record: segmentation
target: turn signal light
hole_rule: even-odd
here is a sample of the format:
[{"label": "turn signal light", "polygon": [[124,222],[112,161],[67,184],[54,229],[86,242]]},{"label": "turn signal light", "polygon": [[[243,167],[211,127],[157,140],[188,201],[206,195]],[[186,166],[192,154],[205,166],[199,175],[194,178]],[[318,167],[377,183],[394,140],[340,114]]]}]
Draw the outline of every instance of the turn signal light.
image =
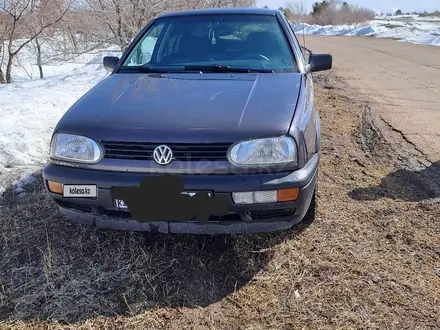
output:
[{"label": "turn signal light", "polygon": [[263,191],[235,192],[231,193],[235,204],[250,204],[271,203],[282,202],[295,201],[299,198],[300,188],[289,188],[291,189],[286,189]]},{"label": "turn signal light", "polygon": [[48,181],[47,182],[48,188],[50,192],[58,194],[62,194],[63,192],[63,188],[62,184],[58,182]]},{"label": "turn signal light", "polygon": [[299,188],[291,188],[289,189],[282,189],[278,190],[277,197],[278,202],[296,201],[298,199],[299,195]]}]

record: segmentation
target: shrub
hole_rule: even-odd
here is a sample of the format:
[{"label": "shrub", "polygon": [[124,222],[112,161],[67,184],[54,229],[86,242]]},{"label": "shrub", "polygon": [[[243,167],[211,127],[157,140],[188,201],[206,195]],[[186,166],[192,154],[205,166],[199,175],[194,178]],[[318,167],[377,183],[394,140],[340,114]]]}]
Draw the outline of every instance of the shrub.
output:
[{"label": "shrub", "polygon": [[375,13],[371,10],[351,5],[347,2],[340,3],[335,0],[322,0],[324,1],[314,3],[312,7],[312,12],[308,14],[304,11],[304,7],[296,3],[291,3],[287,5],[290,15],[289,19],[293,22],[298,23],[302,22],[311,24],[326,25],[355,24],[361,24],[373,19],[375,17]]}]

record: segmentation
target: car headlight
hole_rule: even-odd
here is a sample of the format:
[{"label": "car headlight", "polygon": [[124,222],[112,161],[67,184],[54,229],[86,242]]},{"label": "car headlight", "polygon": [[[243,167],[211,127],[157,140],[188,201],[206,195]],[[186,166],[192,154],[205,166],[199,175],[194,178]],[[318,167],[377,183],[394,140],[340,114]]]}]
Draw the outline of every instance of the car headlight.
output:
[{"label": "car headlight", "polygon": [[231,163],[238,166],[256,166],[279,165],[297,165],[297,153],[295,141],[291,137],[283,136],[285,137],[264,138],[245,141],[238,143],[231,148],[228,154],[228,158]]},{"label": "car headlight", "polygon": [[100,159],[102,154],[101,149],[97,143],[91,139],[83,136],[68,134],[58,133],[53,137],[51,145],[51,157],[55,159],[68,160],[79,162],[90,163],[95,163]]}]

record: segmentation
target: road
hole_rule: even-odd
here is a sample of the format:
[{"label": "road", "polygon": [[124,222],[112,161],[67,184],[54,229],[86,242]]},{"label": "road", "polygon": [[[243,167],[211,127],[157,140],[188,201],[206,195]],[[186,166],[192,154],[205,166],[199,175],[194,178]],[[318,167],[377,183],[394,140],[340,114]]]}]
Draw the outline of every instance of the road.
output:
[{"label": "road", "polygon": [[[406,140],[415,146],[431,163],[440,160],[440,47],[405,43],[394,40],[369,37],[314,36],[306,36],[306,47],[310,49],[315,53],[328,52],[333,54],[335,73],[359,93],[359,98],[370,101],[374,108],[382,119],[396,131],[402,134]],[[302,35],[297,35],[302,44]]]}]

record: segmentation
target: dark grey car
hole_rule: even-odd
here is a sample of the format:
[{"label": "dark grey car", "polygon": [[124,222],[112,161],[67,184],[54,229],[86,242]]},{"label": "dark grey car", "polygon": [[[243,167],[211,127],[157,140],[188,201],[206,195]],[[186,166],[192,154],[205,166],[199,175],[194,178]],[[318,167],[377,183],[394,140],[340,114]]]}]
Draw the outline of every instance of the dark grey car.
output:
[{"label": "dark grey car", "polygon": [[[50,194],[70,221],[116,229],[183,233],[228,233],[263,232],[286,229],[299,222],[308,214],[314,216],[320,145],[320,120],[315,108],[312,72],[331,69],[332,55],[311,55],[307,63],[290,24],[279,11],[264,9],[209,9],[164,14],[153,20],[136,36],[120,59],[113,57],[104,57],[104,65],[111,73],[76,102],[65,114],[56,127],[52,138],[50,163],[44,168],[43,176]],[[162,175],[179,176],[183,181],[183,193],[191,195],[202,191],[223,201],[229,209],[223,215],[211,215],[206,222],[192,219],[153,221],[144,222],[133,218],[125,200],[114,198],[113,187],[138,187],[145,178]],[[157,206],[149,200],[145,200],[145,209]],[[163,204],[164,212],[176,206]]]}]

